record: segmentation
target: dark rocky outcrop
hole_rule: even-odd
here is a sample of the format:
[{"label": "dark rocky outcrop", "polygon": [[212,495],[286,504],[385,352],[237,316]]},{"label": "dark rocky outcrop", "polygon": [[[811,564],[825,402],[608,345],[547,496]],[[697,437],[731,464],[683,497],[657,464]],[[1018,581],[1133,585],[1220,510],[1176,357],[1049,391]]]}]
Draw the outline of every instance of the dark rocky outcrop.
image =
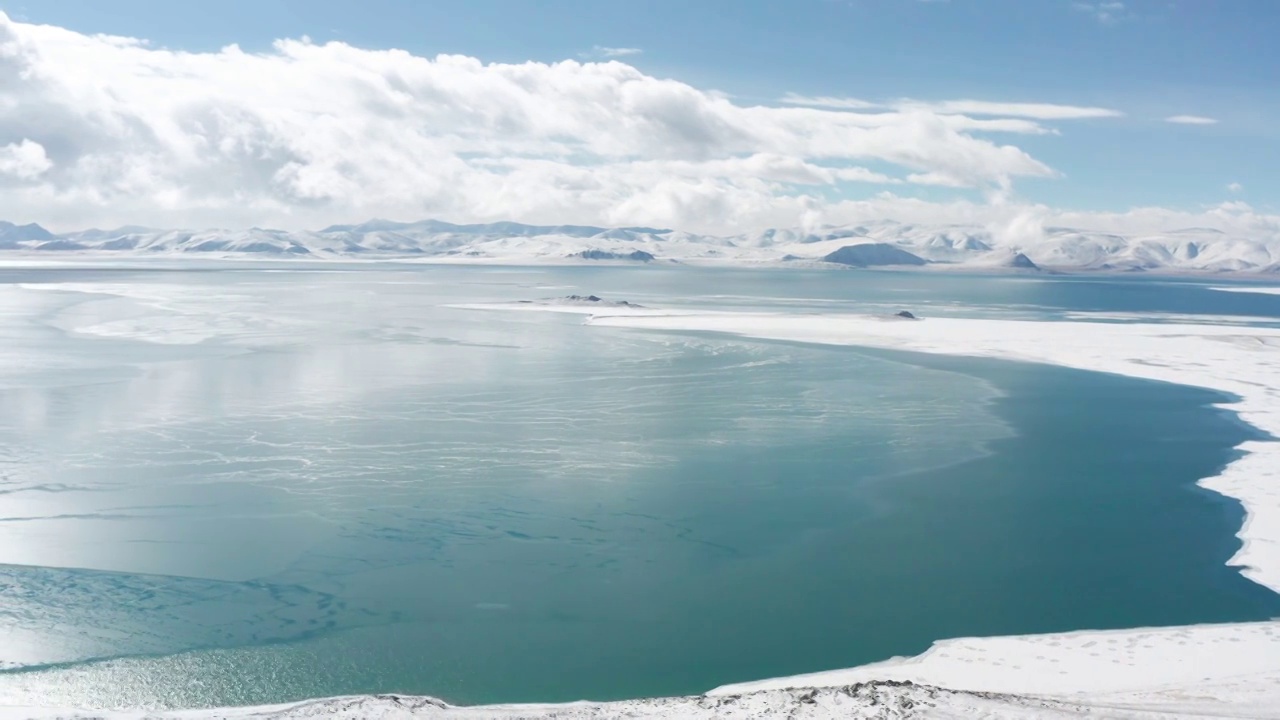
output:
[{"label": "dark rocky outcrop", "polygon": [[563,298],[564,301],[579,303],[596,303],[609,306],[638,308],[643,306],[627,301],[607,301],[600,297],[595,295],[589,295],[583,296],[574,294]]},{"label": "dark rocky outcrop", "polygon": [[644,262],[649,262],[654,260],[655,256],[645,251],[638,250],[627,253],[618,253],[596,249],[589,249],[576,254],[577,256],[589,260],[624,260]]},{"label": "dark rocky outcrop", "polygon": [[888,243],[867,243],[842,247],[822,258],[827,262],[856,267],[889,266],[919,266],[927,264],[927,260]]},{"label": "dark rocky outcrop", "polygon": [[895,314],[896,317],[907,319],[919,319],[914,314],[908,311],[903,310],[896,313]]},{"label": "dark rocky outcrop", "polygon": [[1039,266],[1024,254],[1018,251],[1007,263],[1007,267],[1020,269],[1039,270]]}]

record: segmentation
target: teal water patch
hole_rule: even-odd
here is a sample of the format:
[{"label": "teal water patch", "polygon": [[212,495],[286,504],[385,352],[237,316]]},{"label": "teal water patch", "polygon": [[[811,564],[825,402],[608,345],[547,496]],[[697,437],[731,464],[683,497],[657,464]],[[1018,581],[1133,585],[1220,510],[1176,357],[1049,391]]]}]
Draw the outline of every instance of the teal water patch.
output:
[{"label": "teal water patch", "polygon": [[[1227,398],[1200,390],[1043,366],[583,327],[574,316],[450,311],[442,303],[491,299],[492,285],[418,285],[413,274],[371,272],[298,280],[299,286],[224,273],[215,282],[271,306],[280,325],[265,338],[257,325],[226,340],[238,353],[213,353],[208,344],[150,363],[147,343],[113,337],[105,342],[140,369],[124,381],[0,392],[5,552],[5,597],[22,599],[1,628],[24,643],[0,676],[4,702],[111,707],[176,707],[278,702],[333,694],[391,692],[432,694],[457,702],[601,699],[698,692],[729,682],[843,667],[921,651],[941,637],[1266,619],[1280,614],[1280,598],[1227,568],[1242,517],[1239,504],[1195,487],[1196,479],[1215,474],[1255,432],[1211,405]],[[518,272],[503,298],[542,293]],[[100,340],[76,337],[51,350],[82,352]],[[551,272],[541,282],[577,287],[574,273]],[[131,328],[143,335],[170,326],[143,318]],[[687,291],[706,292],[699,274],[684,274]],[[499,275],[469,270],[460,277],[496,282]]]},{"label": "teal water patch", "polygon": [[[1233,457],[1230,448],[1253,433],[1207,404],[1225,399],[1215,393],[1053,368],[979,361],[910,358],[938,369],[977,375],[1002,389],[993,408],[1018,434],[989,441],[991,454],[924,472],[865,474],[862,459],[829,441],[751,448],[686,458],[637,482],[660,483],[663,494],[633,494],[626,503],[598,503],[567,530],[562,519],[539,531],[537,521],[497,525],[484,553],[451,563],[413,561],[343,577],[345,602],[373,609],[374,623],[300,640],[158,657],[135,658],[3,676],[7,694],[59,693],[108,705],[186,706],[270,702],[331,694],[396,691],[439,695],[458,702],[547,701],[691,693],[732,681],[843,667],[924,650],[935,638],[1264,619],[1280,613],[1280,599],[1226,566],[1242,516],[1238,504],[1193,487]],[[614,531],[575,539],[587,546],[573,551],[574,533],[604,527]]]}]

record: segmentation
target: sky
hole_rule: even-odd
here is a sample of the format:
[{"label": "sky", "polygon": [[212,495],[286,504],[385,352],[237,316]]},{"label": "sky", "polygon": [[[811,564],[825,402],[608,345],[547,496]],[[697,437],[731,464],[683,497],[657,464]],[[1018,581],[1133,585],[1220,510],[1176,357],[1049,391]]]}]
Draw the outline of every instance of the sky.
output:
[{"label": "sky", "polygon": [[1280,4],[1267,0],[733,0],[600,2],[589,0],[231,0],[202,4],[144,0],[0,0],[0,218],[61,229],[121,225],[303,228],[379,217],[661,226],[716,233],[888,217],[911,222],[1074,222],[1149,233],[1180,224],[1279,229],[1280,153]]}]

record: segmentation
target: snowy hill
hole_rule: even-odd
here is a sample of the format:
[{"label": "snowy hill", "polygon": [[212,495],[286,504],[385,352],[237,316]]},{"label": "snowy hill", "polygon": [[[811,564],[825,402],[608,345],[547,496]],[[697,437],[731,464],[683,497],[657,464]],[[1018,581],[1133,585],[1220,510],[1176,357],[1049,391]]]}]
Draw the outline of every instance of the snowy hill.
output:
[{"label": "snowy hill", "polygon": [[344,258],[417,258],[444,261],[529,263],[614,261],[642,265],[650,261],[770,264],[798,260],[859,266],[922,264],[945,267],[1114,271],[1280,272],[1280,238],[1237,237],[1212,228],[1175,228],[1155,234],[1128,235],[1052,226],[1013,244],[982,226],[905,224],[887,220],[855,225],[773,229],[731,236],[704,235],[652,227],[540,226],[510,222],[456,224],[433,220],[402,222],[373,220],[354,225],[335,225],[311,232],[254,228],[239,230],[170,230],[130,226],[109,230],[96,229],[56,234],[34,224],[0,223],[0,252],[83,254],[118,254]]},{"label": "snowy hill", "polygon": [[37,224],[31,224],[20,226],[8,222],[0,221],[0,248],[12,248],[21,247],[23,243],[49,241],[56,239],[54,235]]}]

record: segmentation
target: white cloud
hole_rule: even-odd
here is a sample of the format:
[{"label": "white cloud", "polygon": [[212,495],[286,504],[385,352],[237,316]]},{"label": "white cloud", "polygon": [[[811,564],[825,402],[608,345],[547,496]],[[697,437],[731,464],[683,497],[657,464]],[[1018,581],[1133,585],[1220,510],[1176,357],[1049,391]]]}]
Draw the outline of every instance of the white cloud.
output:
[{"label": "white cloud", "polygon": [[1249,204],[1242,201],[1227,201],[1216,206],[1215,211],[1226,213],[1252,213],[1253,209]]},{"label": "white cloud", "polygon": [[1227,187],[1228,191],[1233,193],[1237,193],[1242,192],[1244,188],[1242,184],[1238,182],[1231,182]]},{"label": "white cloud", "polygon": [[0,146],[0,176],[7,176],[21,180],[30,180],[36,178],[47,171],[52,167],[52,163],[47,156],[43,146],[28,139],[24,139],[18,142]]},{"label": "white cloud", "polygon": [[1126,5],[1122,2],[1112,0],[1097,2],[1077,2],[1072,5],[1075,9],[1089,14],[1100,23],[1106,25],[1111,25],[1126,17]]},{"label": "white cloud", "polygon": [[1061,120],[1120,117],[1124,114],[1113,109],[1043,103],[1013,103],[970,100],[957,100],[928,103],[905,100],[900,102],[900,107],[917,107],[940,113],[978,115],[995,115],[1046,120]]},{"label": "white cloud", "polygon": [[639,48],[623,47],[610,47],[595,45],[589,52],[581,53],[579,57],[588,58],[615,58],[639,55],[643,53],[643,50]]},{"label": "white cloud", "polygon": [[918,173],[912,174],[907,177],[908,182],[915,184],[933,186],[959,188],[966,187],[965,183],[958,179],[944,173],[934,172],[928,173]]},{"label": "white cloud", "polygon": [[1176,124],[1197,125],[1210,125],[1217,124],[1218,120],[1213,118],[1193,115],[1176,115],[1165,118],[1165,122]]},{"label": "white cloud", "polygon": [[884,112],[847,112],[823,108],[750,106],[673,80],[655,78],[621,62],[489,64],[464,56],[419,57],[400,50],[372,51],[337,42],[279,41],[268,52],[248,53],[233,45],[211,54],[156,49],[137,39],[85,35],[55,27],[15,23],[0,12],[0,146],[12,165],[0,197],[0,217],[39,221],[58,227],[134,223],[161,226],[249,226],[308,227],[373,217],[656,224],[704,231],[734,231],[754,223],[784,223],[826,200],[811,187],[842,182],[900,184],[906,176],[1005,193],[1019,177],[1053,177],[1055,172],[1015,145],[995,143],[974,133],[1051,133],[1025,117],[974,117],[915,106]]},{"label": "white cloud", "polygon": [[[788,107],[747,106],[719,93],[649,76],[621,62],[488,64],[463,56],[418,57],[403,51],[369,51],[342,44],[282,40],[266,53],[247,53],[233,46],[212,54],[159,50],[135,39],[83,35],[55,27],[16,24],[0,13],[0,218],[43,222],[57,229],[100,225],[313,227],[374,217],[655,225],[730,234],[760,227],[893,219],[924,223],[971,223],[1024,237],[1058,225],[1131,233],[1182,227],[1215,227],[1262,238],[1280,235],[1280,219],[1231,203],[1192,213],[1145,207],[1124,213],[1076,213],[1018,202],[1009,189],[1018,178],[1055,176],[1055,172],[1015,145],[993,142],[982,133],[1049,133],[1041,122],[1119,116],[1117,111],[1082,106],[966,100],[876,103],[839,98],[787,97]],[[866,201],[831,200],[826,188],[843,182],[901,188],[910,185],[980,189],[1001,202],[927,202],[883,192]]]},{"label": "white cloud", "polygon": [[781,102],[792,105],[838,109],[863,110],[879,109],[894,110],[916,110],[948,115],[1002,116],[1008,118],[1027,118],[1041,120],[1063,120],[1120,117],[1124,114],[1116,110],[1106,108],[1043,103],[1024,103],[996,102],[964,99],[932,102],[908,99],[879,103],[859,99],[822,96],[806,96],[790,93],[781,98]]},{"label": "white cloud", "polygon": [[794,93],[788,93],[781,99],[782,103],[793,105],[838,109],[854,110],[887,109],[886,105],[855,98],[849,98],[825,96],[806,96]]}]

